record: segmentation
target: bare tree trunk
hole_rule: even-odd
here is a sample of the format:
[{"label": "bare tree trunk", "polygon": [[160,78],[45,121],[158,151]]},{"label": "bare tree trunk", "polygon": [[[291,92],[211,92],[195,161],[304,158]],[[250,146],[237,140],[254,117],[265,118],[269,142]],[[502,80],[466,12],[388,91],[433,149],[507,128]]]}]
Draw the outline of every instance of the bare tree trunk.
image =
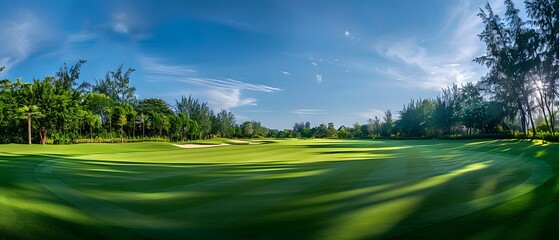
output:
[{"label": "bare tree trunk", "polygon": [[47,132],[45,128],[43,126],[40,131],[40,141],[42,145],[46,145],[47,143]]},{"label": "bare tree trunk", "polygon": [[[527,92],[524,86],[522,89],[521,87],[522,98],[523,96],[522,102],[524,102],[526,107],[526,111],[528,119],[526,120],[525,118],[526,124],[531,124],[532,132],[534,137],[536,134],[536,129],[535,127],[531,109],[530,105],[530,101],[529,101]],[[524,104],[521,104],[521,108],[522,106]],[[526,121],[529,120],[529,122]]]},{"label": "bare tree trunk", "polygon": [[110,140],[111,144],[113,141],[113,137],[112,133],[113,135],[112,128],[112,120],[109,118],[110,135]]},{"label": "bare tree trunk", "polygon": [[534,76],[533,75],[529,75],[531,79],[533,84],[531,85],[535,86],[536,92],[537,93],[535,97],[537,105],[541,109],[541,113],[542,113],[547,127],[553,136],[554,135],[552,127],[551,128],[552,124],[550,123],[552,116],[548,116],[548,113],[553,114],[549,111],[549,105],[548,96],[544,89],[540,88]]},{"label": "bare tree trunk", "polygon": [[528,117],[530,121],[531,126],[533,135],[535,138],[536,132],[536,128],[534,123],[534,119],[533,118],[531,109],[529,105],[528,104],[527,109]]},{"label": "bare tree trunk", "polygon": [[28,144],[30,145],[32,144],[31,137],[31,115],[32,114],[28,113]]},{"label": "bare tree trunk", "polygon": [[527,134],[526,121],[527,123],[526,119],[526,115],[523,108],[521,107],[520,106],[521,124],[521,128],[522,132],[526,135]]},{"label": "bare tree trunk", "polygon": [[554,138],[555,134],[555,112],[553,110],[553,106],[550,107],[549,104],[546,104],[546,107],[548,111],[549,115],[549,126],[551,134]]}]

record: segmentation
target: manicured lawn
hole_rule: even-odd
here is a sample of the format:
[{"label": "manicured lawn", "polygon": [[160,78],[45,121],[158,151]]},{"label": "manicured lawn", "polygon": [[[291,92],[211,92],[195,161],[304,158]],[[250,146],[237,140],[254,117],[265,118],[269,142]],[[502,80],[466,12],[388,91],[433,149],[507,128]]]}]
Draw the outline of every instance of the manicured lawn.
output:
[{"label": "manicured lawn", "polygon": [[412,141],[326,140],[274,140],[255,144],[183,149],[166,143],[98,144],[53,146],[0,145],[0,239],[94,239],[107,238],[134,239],[141,238],[186,239],[359,239],[391,237],[402,238],[522,238],[559,238],[559,231],[556,226],[559,215],[559,183],[557,179],[559,145],[512,141],[440,141],[434,140]]}]

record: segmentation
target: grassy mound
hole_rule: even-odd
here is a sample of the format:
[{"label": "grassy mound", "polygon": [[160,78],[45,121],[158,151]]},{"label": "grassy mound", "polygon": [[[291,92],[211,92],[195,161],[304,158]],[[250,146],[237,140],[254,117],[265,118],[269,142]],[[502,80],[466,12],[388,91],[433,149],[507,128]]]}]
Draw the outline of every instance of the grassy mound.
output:
[{"label": "grassy mound", "polygon": [[[207,239],[286,238],[305,239],[312,238],[349,239],[395,237],[430,238],[434,236],[444,238],[455,237],[457,232],[466,237],[514,237],[509,227],[514,226],[528,238],[537,237],[543,232],[548,237],[557,236],[553,224],[545,222],[559,216],[553,201],[559,195],[554,155],[559,145],[512,141],[447,141],[425,140],[390,141],[346,140],[317,140],[285,140],[245,146],[253,141],[248,140],[239,145],[216,148],[182,149],[163,143],[117,144],[113,145],[99,144],[48,146],[3,145],[0,153],[0,233],[7,238],[56,239],[139,238],[182,239],[186,238]],[[525,222],[511,216],[519,214],[527,218]]]}]

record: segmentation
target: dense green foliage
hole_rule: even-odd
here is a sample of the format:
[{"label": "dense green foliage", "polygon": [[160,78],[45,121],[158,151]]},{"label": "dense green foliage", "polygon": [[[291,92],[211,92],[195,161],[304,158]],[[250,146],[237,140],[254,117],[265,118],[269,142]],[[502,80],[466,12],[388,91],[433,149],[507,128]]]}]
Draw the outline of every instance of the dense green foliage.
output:
[{"label": "dense green foliage", "polygon": [[[270,131],[257,122],[246,122],[241,125],[236,124],[236,117],[228,110],[222,110],[216,114],[207,104],[189,96],[176,101],[176,106],[172,106],[163,100],[157,98],[137,99],[134,94],[136,89],[131,84],[131,75],[135,69],[124,70],[122,65],[115,71],[107,72],[104,78],[92,85],[87,82],[78,84],[80,69],[87,61],[79,60],[75,65],[69,68],[65,65],[52,77],[48,76],[43,79],[24,82],[20,79],[13,81],[5,79],[0,82],[0,143],[56,143],[113,142],[160,141],[179,141],[217,137],[267,137]],[[252,130],[247,129],[249,124]]]},{"label": "dense green foliage", "polygon": [[237,124],[235,115],[227,110],[215,112],[206,103],[189,96],[176,100],[173,106],[158,98],[137,99],[134,95],[136,89],[131,83],[132,68],[125,69],[122,64],[114,71],[110,71],[92,85],[86,82],[78,84],[81,66],[87,62],[82,59],[69,69],[65,64],[54,76],[26,83],[18,79],[14,82],[7,80],[0,81],[0,143],[38,142],[43,143],[98,142],[130,142],[148,140],[179,141],[217,137],[238,138],[270,137],[285,138],[293,137],[312,138],[376,138],[381,137],[430,138],[434,137],[451,138],[478,136],[517,137],[543,138],[549,140],[559,140],[556,134],[559,96],[559,41],[557,37],[559,30],[559,2],[551,0],[526,0],[527,21],[520,18],[519,11],[510,0],[505,0],[506,11],[503,17],[496,15],[488,3],[478,14],[485,26],[479,37],[486,47],[485,54],[473,60],[489,69],[488,73],[476,84],[454,85],[442,90],[442,94],[435,98],[413,99],[399,112],[395,119],[389,109],[381,120],[376,116],[364,124],[335,127],[333,123],[323,124],[311,127],[309,122],[294,123],[293,128],[280,131],[267,129],[258,122],[250,121]]},{"label": "dense green foliage", "polygon": [[[506,12],[503,18],[494,14],[489,3],[479,14],[485,26],[480,38],[486,45],[486,54],[474,60],[490,69],[489,73],[477,84],[454,85],[443,89],[441,95],[427,99],[413,99],[394,117],[390,110],[364,124],[335,127],[333,122],[312,127],[310,122],[295,123],[292,129],[272,130],[255,121],[236,122],[236,116],[227,110],[215,112],[206,103],[190,96],[183,96],[172,105],[159,98],[136,99],[132,79],[134,69],[121,66],[93,84],[78,82],[84,59],[69,68],[65,63],[56,74],[29,82],[0,80],[0,143],[59,144],[54,146],[5,144],[0,155],[0,239],[376,239],[380,238],[447,239],[459,237],[473,239],[559,239],[558,217],[559,181],[558,144],[543,141],[499,140],[486,141],[404,140],[338,140],[334,138],[423,138],[466,139],[484,136],[493,138],[534,137],[557,140],[556,129],[559,69],[559,0],[526,0],[529,21],[522,21],[511,0],[505,0]],[[143,141],[188,141],[187,150],[168,143],[96,144],[108,142],[138,142]],[[87,142],[94,144],[68,145],[61,144]]]},{"label": "dense green foliage", "polygon": [[306,139],[302,140],[252,140],[252,144],[193,149],[182,149],[167,143],[95,144],[41,146],[4,145],[0,154],[0,239],[191,239],[262,239],[375,239],[409,234],[404,238],[449,239],[458,236],[466,238],[519,238],[523,239],[558,238],[556,222],[559,211],[556,202],[558,195],[556,154],[559,145],[517,141],[449,141],[437,140],[407,141]]},{"label": "dense green foliage", "polygon": [[285,131],[281,134],[296,137],[434,137],[454,138],[458,136],[519,137],[535,137],[553,140],[559,140],[556,134],[557,128],[559,72],[559,1],[549,0],[526,0],[526,9],[528,20],[521,19],[519,12],[511,0],[505,0],[506,11],[503,17],[496,15],[488,3],[478,14],[485,26],[479,37],[486,47],[486,53],[473,60],[489,69],[488,73],[476,84],[469,83],[462,86],[454,85],[443,90],[441,95],[432,99],[413,99],[399,111],[399,118],[394,122],[389,118],[382,123],[377,117],[368,121],[367,126],[356,124],[351,128],[343,126],[336,131],[326,131],[323,124],[314,128],[297,122],[292,130]]}]

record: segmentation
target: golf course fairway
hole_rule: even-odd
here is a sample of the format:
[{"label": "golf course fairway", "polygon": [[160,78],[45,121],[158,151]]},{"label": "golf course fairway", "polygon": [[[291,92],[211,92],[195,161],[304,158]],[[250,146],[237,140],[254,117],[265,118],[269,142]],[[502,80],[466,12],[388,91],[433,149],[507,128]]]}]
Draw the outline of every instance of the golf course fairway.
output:
[{"label": "golf course fairway", "polygon": [[474,141],[413,140],[339,140],[313,139],[303,140],[288,139],[284,140],[254,140],[252,144],[199,148],[182,148],[166,143],[58,145],[52,146],[0,145],[0,239],[211,239],[357,239],[402,238],[552,238],[559,236],[556,226],[559,215],[557,168],[559,145],[508,140]]}]

